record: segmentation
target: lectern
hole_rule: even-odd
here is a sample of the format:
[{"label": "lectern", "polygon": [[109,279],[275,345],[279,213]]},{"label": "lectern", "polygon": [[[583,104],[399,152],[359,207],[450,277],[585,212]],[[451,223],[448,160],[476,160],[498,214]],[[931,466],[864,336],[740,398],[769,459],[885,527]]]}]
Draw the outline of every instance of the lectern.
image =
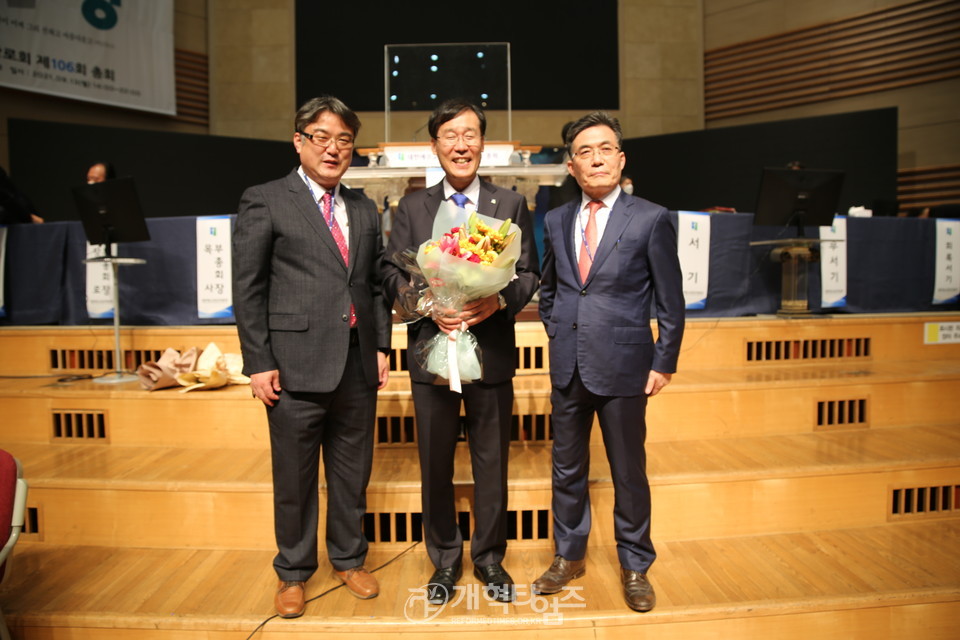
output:
[{"label": "lectern", "polygon": [[114,339],[114,372],[94,379],[98,383],[116,383],[136,381],[138,377],[124,370],[120,339],[119,271],[120,265],[144,264],[146,260],[135,258],[124,258],[112,255],[112,244],[143,241],[150,239],[134,183],[133,178],[119,178],[74,188],[73,192],[87,240],[91,245],[104,244],[104,257],[86,259],[84,263],[96,263],[109,264],[112,272],[112,284]]},{"label": "lectern", "polygon": [[844,176],[844,171],[816,169],[764,168],[754,218],[754,226],[781,226],[787,234],[795,227],[796,236],[753,242],[750,246],[771,246],[770,259],[781,263],[781,303],[777,314],[785,317],[810,314],[808,300],[808,264],[820,260],[819,238],[809,238],[805,236],[804,226],[821,226],[831,224],[836,211]]}]

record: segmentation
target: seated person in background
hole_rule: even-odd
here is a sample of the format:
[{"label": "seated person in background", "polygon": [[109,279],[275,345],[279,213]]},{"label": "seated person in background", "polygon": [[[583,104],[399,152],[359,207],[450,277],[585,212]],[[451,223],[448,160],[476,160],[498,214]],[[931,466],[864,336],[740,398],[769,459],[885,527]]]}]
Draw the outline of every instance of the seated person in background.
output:
[{"label": "seated person in background", "polygon": [[35,208],[26,196],[17,188],[4,169],[0,166],[0,224],[33,223],[41,223],[45,221],[36,212]]},{"label": "seated person in background", "polygon": [[104,162],[96,162],[89,167],[86,174],[86,180],[87,184],[99,183],[116,177],[116,173],[112,164]]}]

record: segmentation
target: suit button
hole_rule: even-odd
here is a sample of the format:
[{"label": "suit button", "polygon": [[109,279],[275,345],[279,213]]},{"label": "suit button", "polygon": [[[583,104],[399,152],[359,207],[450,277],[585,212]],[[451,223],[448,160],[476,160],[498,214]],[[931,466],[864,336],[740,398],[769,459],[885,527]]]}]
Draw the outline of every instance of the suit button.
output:
[{"label": "suit button", "polygon": [[577,328],[577,323],[573,323],[572,328],[572,329],[576,330]]},{"label": "suit button", "polygon": [[585,296],[587,295],[587,291],[584,289],[585,290],[581,290],[580,294],[581,296]]},{"label": "suit button", "polygon": [[350,319],[349,318],[347,314],[343,314],[341,317],[342,321],[346,322]]}]

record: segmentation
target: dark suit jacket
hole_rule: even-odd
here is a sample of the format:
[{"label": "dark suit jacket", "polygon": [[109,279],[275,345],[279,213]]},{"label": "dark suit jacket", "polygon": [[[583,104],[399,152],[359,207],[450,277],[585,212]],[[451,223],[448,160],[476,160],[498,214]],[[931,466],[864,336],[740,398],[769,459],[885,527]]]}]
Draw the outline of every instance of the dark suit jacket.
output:
[{"label": "dark suit jacket", "polygon": [[[642,394],[651,368],[662,373],[675,373],[684,326],[685,307],[677,248],[677,233],[666,209],[651,202],[621,193],[614,204],[586,283],[580,281],[578,258],[573,246],[574,225],[581,202],[579,198],[546,214],[544,226],[544,256],[540,300],[540,314],[548,333],[551,381],[557,388],[567,387],[576,367],[586,388],[595,394],[611,396],[633,396]],[[659,337],[654,345],[650,323],[651,303],[656,303]]]},{"label": "dark suit jacket", "polygon": [[[538,287],[539,269],[533,227],[525,197],[517,193],[480,181],[480,201],[477,205],[478,213],[504,220],[510,218],[521,230],[522,251],[516,266],[517,278],[501,291],[507,303],[507,308],[494,314],[471,329],[481,347],[482,369],[482,381],[488,383],[501,383],[514,377],[516,365],[514,322],[515,315],[529,302]],[[401,199],[392,226],[384,263],[384,286],[390,301],[394,300],[399,289],[409,282],[408,274],[393,260],[396,254],[410,248],[416,248],[431,238],[433,221],[443,199],[442,182],[429,188],[412,193]],[[416,363],[414,354],[417,347],[437,334],[440,330],[431,319],[426,318],[408,326],[408,365],[412,381],[418,382],[433,382],[436,376],[424,370]]]},{"label": "dark suit jacket", "polygon": [[281,386],[288,391],[331,392],[341,380],[349,348],[349,312],[351,301],[355,308],[361,353],[366,379],[374,388],[378,383],[376,350],[390,348],[390,313],[383,300],[381,286],[382,246],[379,215],[373,201],[340,185],[349,221],[349,266],[345,264],[320,211],[300,175],[295,170],[284,178],[249,188],[242,196],[233,237],[233,297],[246,374],[279,369]]}]

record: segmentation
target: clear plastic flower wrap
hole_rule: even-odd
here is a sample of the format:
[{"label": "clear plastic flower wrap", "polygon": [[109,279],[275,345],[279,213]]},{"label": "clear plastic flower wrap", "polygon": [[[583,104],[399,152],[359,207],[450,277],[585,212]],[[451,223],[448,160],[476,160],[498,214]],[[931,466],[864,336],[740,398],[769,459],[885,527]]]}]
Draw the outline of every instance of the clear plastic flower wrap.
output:
[{"label": "clear plastic flower wrap", "polygon": [[[411,251],[393,257],[411,276],[411,286],[398,294],[396,307],[402,322],[412,322],[438,313],[459,314],[467,302],[499,293],[516,275],[516,264],[521,252],[520,229],[516,224],[462,209],[445,201],[437,212],[432,231],[432,238],[421,245],[414,258]],[[461,383],[479,380],[483,376],[481,351],[475,337],[463,322],[460,329],[447,334],[440,333],[422,345],[414,355],[418,363],[428,371],[448,380],[450,388],[459,392]]]}]

